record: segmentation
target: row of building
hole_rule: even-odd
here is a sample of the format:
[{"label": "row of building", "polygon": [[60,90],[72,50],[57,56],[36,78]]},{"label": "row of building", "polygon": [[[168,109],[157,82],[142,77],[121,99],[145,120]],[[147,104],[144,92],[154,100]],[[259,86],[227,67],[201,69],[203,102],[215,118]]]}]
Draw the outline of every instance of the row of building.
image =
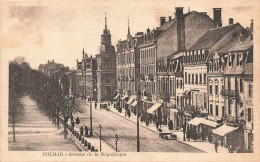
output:
[{"label": "row of building", "polygon": [[146,122],[151,123],[157,122],[161,125],[167,125],[172,121],[174,129],[184,129],[185,133],[189,128],[202,134],[203,139],[211,140],[209,135],[213,134],[214,139],[220,140],[222,146],[228,147],[232,145],[252,150],[253,139],[253,20],[250,27],[245,28],[238,23],[234,23],[231,17],[227,26],[222,26],[221,12],[221,8],[213,8],[213,19],[208,16],[206,12],[199,12],[193,11],[183,14],[183,7],[175,7],[175,18],[169,17],[168,22],[165,17],[160,17],[160,26],[152,30],[148,28],[145,32],[138,32],[132,37],[129,26],[126,40],[119,40],[115,49],[111,42],[111,35],[107,25],[107,20],[105,17],[105,28],[101,37],[100,53],[94,58],[83,51],[82,56],[82,61],[77,60],[76,79],[76,85],[75,92],[84,99],[89,99],[97,101],[114,101],[117,107],[125,109],[129,112],[135,114],[139,111],[142,119]]}]

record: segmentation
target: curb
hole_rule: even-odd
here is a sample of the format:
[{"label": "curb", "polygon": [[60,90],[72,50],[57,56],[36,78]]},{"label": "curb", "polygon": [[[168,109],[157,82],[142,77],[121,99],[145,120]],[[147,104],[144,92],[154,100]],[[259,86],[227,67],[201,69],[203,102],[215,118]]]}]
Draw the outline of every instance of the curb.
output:
[{"label": "curb", "polygon": [[[208,153],[200,149],[190,145],[184,142],[177,139],[176,141],[177,141],[186,145],[187,146],[191,147],[198,150],[203,152],[204,153]],[[125,119],[126,119],[131,122],[136,124],[137,123],[133,121],[125,117],[124,117],[113,111],[108,111],[111,112]],[[142,127],[147,129],[153,132],[157,133],[158,132],[151,129],[139,124],[139,126],[143,126]]]}]

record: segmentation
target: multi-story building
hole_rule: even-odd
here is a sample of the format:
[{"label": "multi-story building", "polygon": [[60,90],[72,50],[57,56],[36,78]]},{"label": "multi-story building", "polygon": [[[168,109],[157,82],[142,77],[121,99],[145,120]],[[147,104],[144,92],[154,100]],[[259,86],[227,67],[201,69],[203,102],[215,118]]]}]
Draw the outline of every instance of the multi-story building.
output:
[{"label": "multi-story building", "polygon": [[[208,99],[207,94],[208,90],[207,83],[207,72],[208,68],[212,68],[211,63],[207,66],[208,59],[213,57],[216,51],[226,48],[234,41],[236,41],[235,36],[239,35],[239,32],[244,29],[240,24],[236,23],[238,24],[233,24],[228,26],[211,29],[207,31],[204,35],[185,52],[184,61],[184,90],[188,97],[189,98],[185,98],[185,105],[187,109],[193,109],[193,116],[200,114],[205,114],[209,113],[211,116],[213,113],[213,106],[214,105],[210,104],[208,109]],[[212,99],[213,90],[218,99],[220,92],[219,89],[219,85],[216,85],[217,89],[216,90],[212,89],[212,85],[209,85],[209,96],[210,96],[209,100],[213,100]],[[221,82],[221,78],[220,80],[213,80],[216,82]],[[216,65],[215,68],[220,69]],[[213,84],[210,80],[209,84]]]},{"label": "multi-story building", "polygon": [[81,62],[80,63],[77,59],[77,68],[76,72],[77,82],[77,89],[78,95],[82,97],[84,99],[90,99],[92,96],[92,100],[96,100],[97,98],[97,87],[95,83],[96,83],[97,77],[97,60],[91,56],[89,57],[87,53],[84,52],[84,50],[83,48],[82,57],[83,57]]},{"label": "multi-story building", "polygon": [[240,41],[233,46],[229,51],[226,68],[223,74],[224,78],[224,86],[222,94],[225,97],[224,102],[224,107],[226,107],[225,114],[226,125],[234,129],[234,132],[226,132],[224,142],[227,146],[231,144],[237,147],[241,147],[247,149],[252,149],[253,133],[252,135],[253,127],[252,112],[253,104],[252,99],[253,101],[253,41],[252,24],[250,29],[248,28],[246,35],[246,39],[243,38],[243,34],[240,35]]},{"label": "multi-story building", "polygon": [[[176,7],[175,20],[170,17],[167,23],[164,16],[160,18],[161,26],[151,31],[148,28],[144,36],[144,43],[140,47],[140,74],[144,76],[145,80],[145,85],[141,87],[143,87],[146,93],[146,97],[148,97],[149,102],[143,101],[143,109],[145,113],[151,106],[157,104],[153,108],[148,111],[149,114],[154,114],[158,116],[159,121],[161,120],[162,124],[167,124],[172,117],[170,117],[170,110],[169,106],[175,104],[171,102],[177,99],[169,96],[170,88],[176,86],[169,83],[173,80],[173,76],[170,77],[168,72],[167,65],[167,57],[177,54],[184,51],[197,41],[208,29],[213,28],[217,26],[217,21],[212,20],[206,13],[201,13],[194,11],[184,14],[183,13],[183,7]],[[165,66],[165,71],[158,71],[160,66]],[[165,78],[172,78],[169,80]],[[160,119],[161,116],[164,119]],[[148,114],[144,114],[145,116]]]},{"label": "multi-story building", "polygon": [[143,33],[141,32],[136,33],[134,37],[130,34],[130,30],[129,23],[128,24],[128,30],[127,39],[122,41],[120,39],[117,44],[116,62],[117,89],[117,96],[113,99],[115,99],[121,103],[120,106],[123,108],[131,108],[132,112],[136,113],[135,109],[135,106],[131,107],[132,102],[137,99],[137,85],[140,79],[140,50],[138,47],[143,41]]},{"label": "multi-story building", "polygon": [[101,40],[100,53],[96,55],[97,63],[97,97],[98,101],[112,101],[115,95],[116,87],[116,59],[115,50],[114,46],[111,45],[111,36],[110,31],[107,27],[107,19],[105,16],[105,30],[104,28],[103,33],[101,36]]},{"label": "multi-story building", "polygon": [[38,68],[38,71],[42,72],[43,74],[50,77],[55,71],[63,69],[66,69],[67,72],[69,69],[68,67],[64,67],[64,65],[63,64],[55,63],[53,59],[53,61],[49,61],[48,59],[48,63],[44,64],[40,64]]}]

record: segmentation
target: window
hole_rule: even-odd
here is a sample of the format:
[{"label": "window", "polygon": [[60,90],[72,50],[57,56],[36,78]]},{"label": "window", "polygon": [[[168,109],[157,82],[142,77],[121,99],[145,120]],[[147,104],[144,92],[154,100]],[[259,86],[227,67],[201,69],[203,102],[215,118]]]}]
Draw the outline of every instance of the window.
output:
[{"label": "window", "polygon": [[249,85],[248,91],[248,95],[251,99],[252,95],[252,89],[253,91],[252,87],[253,87],[250,83]]},{"label": "window", "polygon": [[180,89],[182,89],[182,80],[180,80]]},{"label": "window", "polygon": [[212,95],[212,85],[210,85],[209,90],[210,95]]},{"label": "window", "polygon": [[228,100],[228,114],[231,114],[231,100]]},{"label": "window", "polygon": [[232,89],[231,88],[231,82],[229,77],[228,79],[228,90]]},{"label": "window", "polygon": [[206,74],[204,74],[204,84],[206,84]]},{"label": "window", "polygon": [[185,83],[187,83],[187,72],[185,72]]},{"label": "window", "polygon": [[192,84],[194,84],[194,74],[192,74]]},{"label": "window", "polygon": [[225,113],[225,108],[226,107],[222,106],[222,117],[224,117]]},{"label": "window", "polygon": [[248,108],[248,121],[250,122],[252,119],[252,112],[251,108]]},{"label": "window", "polygon": [[190,84],[190,73],[188,76],[188,84]]},{"label": "window", "polygon": [[207,97],[205,92],[204,94],[204,108],[208,107],[207,106]]},{"label": "window", "polygon": [[215,95],[218,95],[218,85],[215,85]]},{"label": "window", "polygon": [[198,84],[198,74],[196,74],[196,79],[195,84]]},{"label": "window", "polygon": [[199,80],[200,78],[199,84],[202,84],[202,74],[200,72],[199,76],[200,76]]},{"label": "window", "polygon": [[240,77],[240,92],[243,92],[243,81]]},{"label": "window", "polygon": [[210,105],[210,115],[214,114],[213,113],[213,108],[211,103]]},{"label": "window", "polygon": [[177,79],[176,84],[177,88],[179,88],[179,81]]},{"label": "window", "polygon": [[218,110],[218,105],[215,106],[216,112],[216,116],[218,116],[219,115]]},{"label": "window", "polygon": [[177,96],[177,106],[179,106],[179,96]]}]

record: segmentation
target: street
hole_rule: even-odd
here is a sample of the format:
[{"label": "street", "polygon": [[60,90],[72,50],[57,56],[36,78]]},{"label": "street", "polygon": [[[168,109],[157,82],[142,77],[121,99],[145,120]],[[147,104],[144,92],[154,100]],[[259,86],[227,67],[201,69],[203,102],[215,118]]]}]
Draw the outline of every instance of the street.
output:
[{"label": "street", "polygon": [[[102,139],[110,145],[115,148],[115,135],[117,134],[119,138],[118,145],[118,151],[123,152],[137,152],[137,128],[136,124],[110,111],[103,109],[99,109],[99,103],[96,110],[94,106],[94,102],[92,108],[93,112],[92,116],[93,120],[93,133],[99,136],[99,129],[98,127],[101,123],[102,127]],[[202,151],[175,140],[164,140],[159,138],[157,133],[147,129],[140,126],[140,152],[202,152]],[[75,114],[73,118],[79,117],[81,123],[85,125],[90,126],[90,117],[89,104],[88,102],[84,108],[84,112]]]}]

